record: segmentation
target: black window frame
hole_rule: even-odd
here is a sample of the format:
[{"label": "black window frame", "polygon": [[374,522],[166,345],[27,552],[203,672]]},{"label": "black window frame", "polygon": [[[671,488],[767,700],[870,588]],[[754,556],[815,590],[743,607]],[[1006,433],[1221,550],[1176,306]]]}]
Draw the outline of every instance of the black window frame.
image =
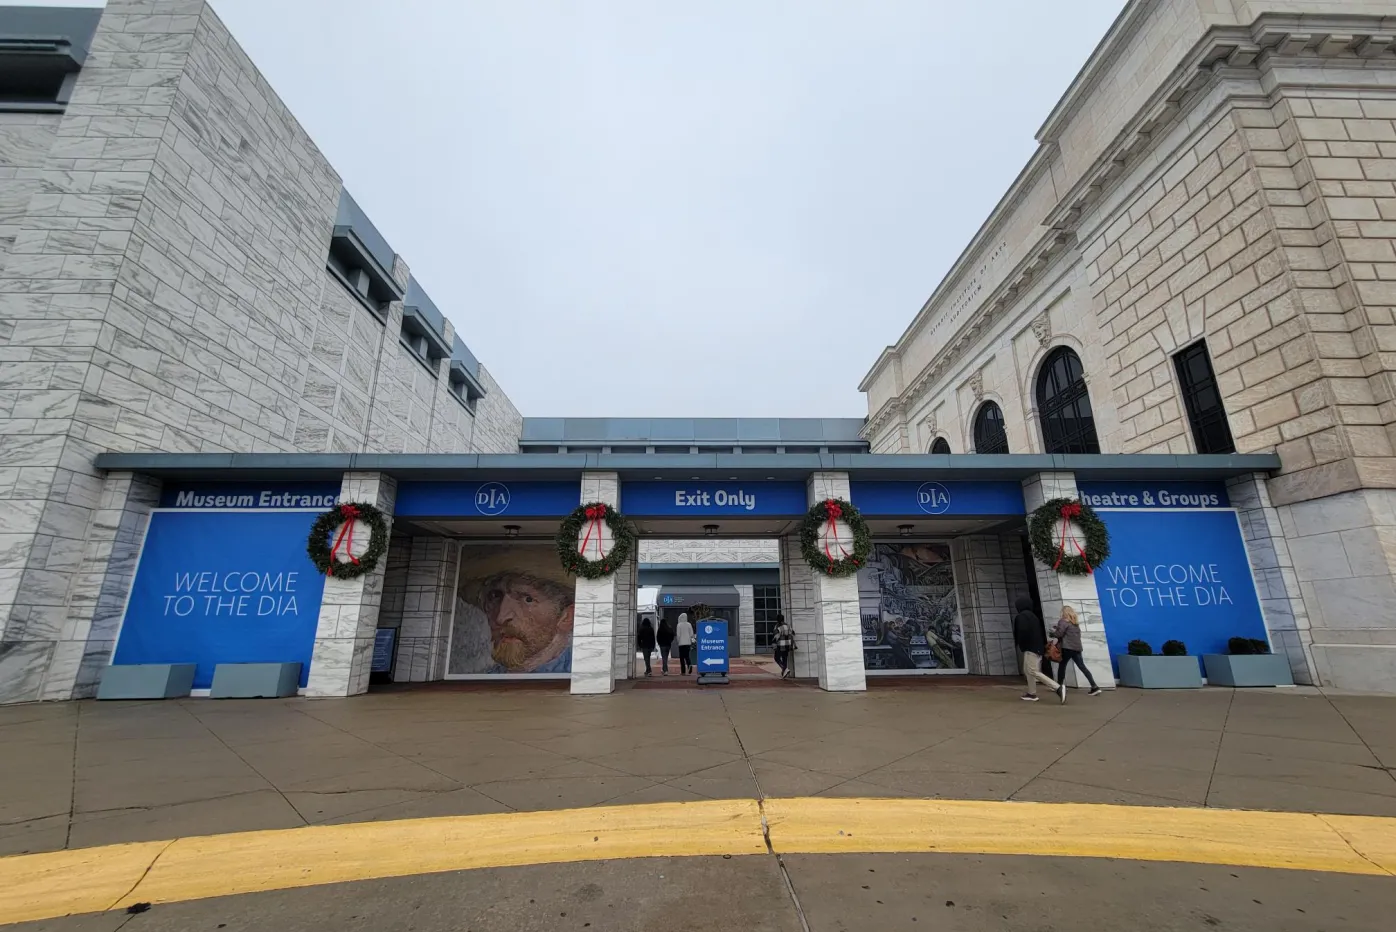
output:
[{"label": "black window frame", "polygon": [[984,401],[976,412],[973,427],[975,454],[1010,454],[1006,431],[1006,424],[1001,407],[995,401]]},{"label": "black window frame", "polygon": [[1082,363],[1078,354],[1068,346],[1059,346],[1049,353],[1039,369],[1035,390],[1037,414],[1043,442],[1043,452],[1050,454],[1097,454],[1101,451]]},{"label": "black window frame", "polygon": [[753,624],[755,649],[761,653],[771,653],[774,649],[774,632],[777,625],[777,616],[782,612],[780,586],[776,584],[753,585]]},{"label": "black window frame", "polygon": [[1236,452],[1236,446],[1205,339],[1201,339],[1183,348],[1173,355],[1174,367],[1197,454],[1230,454]]},{"label": "black window frame", "polygon": [[943,437],[937,437],[932,443],[929,449],[929,454],[944,455],[949,455],[952,451],[947,439]]}]

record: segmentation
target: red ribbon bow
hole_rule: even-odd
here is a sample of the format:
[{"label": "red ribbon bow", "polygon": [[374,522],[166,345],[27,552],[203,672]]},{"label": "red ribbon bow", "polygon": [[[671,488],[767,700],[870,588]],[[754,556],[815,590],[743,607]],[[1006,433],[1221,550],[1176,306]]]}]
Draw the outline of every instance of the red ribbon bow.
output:
[{"label": "red ribbon bow", "polygon": [[355,522],[360,516],[360,511],[352,504],[344,504],[339,507],[340,515],[345,519],[338,532],[332,546],[327,576],[332,576],[341,547],[352,563],[356,565],[360,562],[352,553],[354,539],[353,530]]},{"label": "red ribbon bow", "polygon": [[588,523],[584,537],[579,549],[579,554],[585,557],[594,530],[596,537],[596,546],[599,558],[604,557],[602,538],[602,532],[601,523],[607,513],[607,507],[603,502],[585,507],[585,513]]},{"label": "red ribbon bow", "polygon": [[826,556],[830,562],[827,572],[832,576],[833,570],[832,563],[839,559],[833,556],[830,543],[830,538],[832,534],[833,543],[838,546],[842,553],[843,558],[849,557],[850,552],[839,539],[836,521],[843,516],[843,509],[836,500],[830,499],[825,501],[825,508],[827,519],[827,529],[824,534],[823,542]]},{"label": "red ribbon bow", "polygon": [[[1070,521],[1083,513],[1081,503],[1072,501],[1063,505],[1060,510],[1061,519],[1058,554],[1053,569],[1057,571],[1065,555],[1065,549],[1068,538]],[[1086,565],[1087,575],[1092,574],[1093,570],[1080,543],[1074,535],[1070,535],[1070,540]]]}]

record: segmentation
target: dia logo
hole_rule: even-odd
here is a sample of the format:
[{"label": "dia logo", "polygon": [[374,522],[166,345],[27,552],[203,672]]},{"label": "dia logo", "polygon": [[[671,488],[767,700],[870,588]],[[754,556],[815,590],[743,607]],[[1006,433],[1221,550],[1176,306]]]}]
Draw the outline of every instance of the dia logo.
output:
[{"label": "dia logo", "polygon": [[475,496],[475,504],[477,509],[482,515],[493,516],[502,514],[508,509],[510,502],[510,493],[508,487],[501,483],[495,482],[491,482],[480,485]]},{"label": "dia logo", "polygon": [[917,506],[925,513],[935,515],[944,514],[950,508],[950,494],[948,489],[940,483],[934,482],[926,482],[919,486],[916,493]]}]

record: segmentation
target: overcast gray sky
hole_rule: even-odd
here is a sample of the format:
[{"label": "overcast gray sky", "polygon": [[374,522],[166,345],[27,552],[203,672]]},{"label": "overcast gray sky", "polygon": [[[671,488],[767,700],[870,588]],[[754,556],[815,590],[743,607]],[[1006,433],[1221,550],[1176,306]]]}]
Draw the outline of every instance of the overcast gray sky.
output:
[{"label": "overcast gray sky", "polygon": [[862,416],[867,408],[856,386],[883,347],[897,338],[1034,150],[1033,134],[1119,11],[1123,0],[996,0],[990,4],[921,0],[722,0],[689,4],[648,0],[214,0],[215,10],[344,178],[344,183],[526,416]]}]

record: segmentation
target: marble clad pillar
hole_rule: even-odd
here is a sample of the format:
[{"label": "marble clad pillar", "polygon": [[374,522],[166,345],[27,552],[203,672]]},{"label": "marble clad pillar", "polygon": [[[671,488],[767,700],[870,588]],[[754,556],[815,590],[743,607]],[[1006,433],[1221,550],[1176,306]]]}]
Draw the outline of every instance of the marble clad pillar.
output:
[{"label": "marble clad pillar", "polygon": [[[624,619],[617,623],[617,601],[624,602],[627,589],[633,590],[635,574],[623,567],[612,575],[593,580],[578,576],[575,582],[575,592],[570,691],[573,695],[607,694],[615,689],[618,646],[617,641],[618,630],[625,630],[628,626]],[[583,472],[580,504],[601,502],[620,509],[620,484],[618,474],[611,472]],[[608,526],[602,521],[602,538],[598,549],[589,546],[584,556],[593,559],[610,550],[614,542]]]},{"label": "marble clad pillar", "polygon": [[[351,579],[326,577],[309,674],[304,695],[320,697],[339,697],[362,694],[367,690],[371,670],[373,649],[388,561],[386,553],[372,571]],[[340,494],[340,503],[365,503],[374,505],[383,512],[390,532],[398,482],[390,476],[372,472],[354,472],[344,474]],[[362,538],[365,549],[369,543],[368,533],[356,534],[355,544]]]},{"label": "marble clad pillar", "polygon": [[[857,576],[833,577],[812,572],[799,552],[799,541],[797,536],[786,543],[793,546],[793,562],[805,570],[800,584],[807,587],[807,607],[813,609],[811,619],[818,642],[817,670],[820,686],[829,691],[861,691],[866,689],[866,678],[863,658],[861,622]],[[850,499],[850,486],[847,472],[815,472],[807,480],[807,497],[810,505],[829,498]],[[852,540],[852,531],[840,521],[838,534],[842,540]]]},{"label": "marble clad pillar", "polygon": [[[1080,623],[1083,646],[1083,659],[1102,689],[1114,688],[1115,684],[1095,575],[1077,576],[1062,574],[1034,559],[1033,565],[1037,578],[1041,608],[1048,629],[1055,624],[1065,603],[1076,609]],[[1029,477],[1022,482],[1026,510],[1029,515],[1046,501],[1056,498],[1078,498],[1079,494],[1074,474],[1070,472],[1044,472]],[[1081,688],[1088,685],[1074,665],[1069,665],[1066,685]],[[1013,599],[1028,592],[1011,594]]]}]

